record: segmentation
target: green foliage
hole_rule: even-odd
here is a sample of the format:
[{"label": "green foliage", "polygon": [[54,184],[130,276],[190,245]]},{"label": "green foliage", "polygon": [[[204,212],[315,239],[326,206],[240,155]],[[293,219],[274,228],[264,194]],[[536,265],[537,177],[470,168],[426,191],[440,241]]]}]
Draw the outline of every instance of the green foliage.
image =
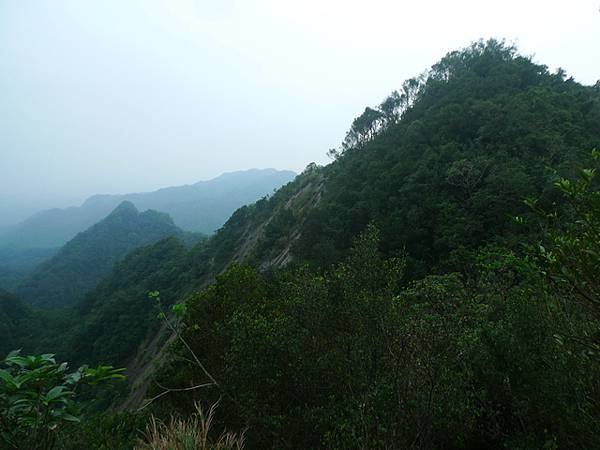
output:
[{"label": "green foliage", "polygon": [[90,449],[98,450],[133,449],[145,429],[148,418],[145,414],[130,412],[112,413],[102,412],[85,418],[85,420],[65,426],[58,437],[56,448],[62,450],[75,450]]},{"label": "green foliage", "polygon": [[[403,259],[384,259],[379,251],[378,231],[372,225],[355,241],[347,259],[325,275],[305,268],[265,276],[248,267],[234,266],[218,278],[215,285],[187,300],[185,339],[217,380],[220,388],[166,397],[162,408],[185,411],[191,400],[221,398],[227,414],[223,419],[227,429],[249,428],[248,441],[251,448],[478,448],[482,446],[520,448],[594,448],[600,442],[593,423],[600,417],[593,400],[599,393],[595,380],[600,369],[569,344],[561,343],[554,336],[567,320],[558,310],[556,294],[548,290],[541,273],[530,258],[520,258],[510,251],[491,247],[479,253],[476,276],[464,279],[457,275],[430,276],[402,287]],[[161,384],[172,386],[198,384],[208,380],[193,364],[172,362],[161,374]],[[587,323],[577,323],[578,330],[586,329]]]},{"label": "green foliage", "polygon": [[80,413],[75,400],[78,390],[85,386],[95,386],[99,383],[117,379],[121,381],[125,377],[120,373],[125,369],[115,369],[110,366],[100,366],[93,368],[83,366],[73,372],[68,372],[67,363],[57,363],[52,354],[47,354],[32,356],[21,356],[18,351],[13,351],[3,361],[0,370],[0,442],[4,448],[24,449],[31,450],[37,449],[44,450],[54,448],[57,436],[66,423],[80,421]]},{"label": "green foliage", "polygon": [[41,322],[32,310],[17,297],[7,292],[0,290],[0,355],[5,355],[14,348],[20,348],[27,344],[38,328]]},{"label": "green foliage", "polygon": [[[324,168],[325,183],[319,203],[304,215],[301,235],[294,243],[292,252],[296,259],[324,267],[340,260],[350,247],[353,237],[370,222],[375,222],[382,232],[383,250],[387,255],[406,249],[409,276],[416,279],[432,271],[439,273],[463,269],[460,254],[490,243],[516,248],[534,236],[534,229],[515,226],[509,218],[515,215],[531,217],[531,212],[519,200],[525,196],[539,197],[548,202],[559,200],[546,173],[546,166],[553,166],[562,173],[569,174],[585,152],[600,140],[600,121],[596,120],[600,96],[593,89],[563,78],[517,54],[515,49],[498,41],[487,41],[449,54],[423,76],[408,82],[400,94],[393,94],[378,111],[395,110],[397,119],[375,122],[362,116],[356,120],[370,124],[360,138],[351,138],[351,143],[334,163]],[[359,131],[354,123],[349,136]],[[276,242],[277,236],[268,237]]]},{"label": "green foliage", "polygon": [[[555,187],[566,198],[569,208],[565,213],[565,217],[558,216],[555,211],[547,212],[535,201],[531,200],[527,203],[536,211],[550,221],[551,226],[546,234],[544,244],[539,246],[539,252],[547,275],[563,300],[565,309],[572,315],[578,309],[572,304],[576,303],[583,307],[593,327],[585,334],[574,335],[573,330],[566,330],[564,333],[587,347],[588,354],[600,360],[600,281],[597,276],[600,265],[600,191],[596,177],[596,168],[582,168],[575,179],[559,178],[554,183]],[[597,164],[600,156],[595,149],[592,153],[593,163]]]},{"label": "green foliage", "polygon": [[165,293],[160,297],[164,307],[170,307],[189,284],[186,262],[186,250],[183,244],[175,238],[168,238],[153,245],[136,250],[115,266],[111,275],[89,294],[79,307],[73,319],[73,328],[65,341],[65,336],[61,335],[62,342],[50,339],[45,345],[49,348],[60,348],[69,359],[79,362],[86,361],[96,362],[107,361],[117,365],[125,364],[144,339],[157,331],[159,324],[155,309],[148,301],[147,295],[150,290],[159,289]]}]

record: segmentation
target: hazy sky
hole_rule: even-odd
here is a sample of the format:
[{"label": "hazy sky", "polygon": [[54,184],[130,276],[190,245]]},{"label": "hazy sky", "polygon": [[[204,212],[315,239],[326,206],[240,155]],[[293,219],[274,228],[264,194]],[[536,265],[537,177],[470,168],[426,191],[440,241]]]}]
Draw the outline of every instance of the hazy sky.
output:
[{"label": "hazy sky", "polygon": [[553,68],[561,66],[578,81],[590,84],[600,78],[600,0],[546,1],[503,0],[499,1],[283,0],[0,0],[0,224],[20,219],[39,208],[75,204],[92,194],[143,191],[211,178],[223,172],[254,167],[272,167],[300,171],[310,162],[326,163],[326,149],[338,145],[353,118],[368,105],[376,105],[405,79],[418,74],[447,53],[479,38],[504,37],[517,44],[522,52]]}]

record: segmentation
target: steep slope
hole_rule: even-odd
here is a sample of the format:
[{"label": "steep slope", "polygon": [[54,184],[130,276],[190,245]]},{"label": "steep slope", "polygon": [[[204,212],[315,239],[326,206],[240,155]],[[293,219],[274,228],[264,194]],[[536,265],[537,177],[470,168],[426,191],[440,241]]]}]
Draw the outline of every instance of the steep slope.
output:
[{"label": "steep slope", "polygon": [[532,213],[522,200],[527,196],[541,197],[546,203],[559,202],[552,185],[550,166],[562,174],[571,174],[600,141],[600,88],[581,85],[559,73],[554,74],[516,53],[515,49],[491,40],[448,55],[423,76],[405,83],[401,93],[394,93],[376,109],[369,109],[355,120],[336,161],[324,168],[311,166],[292,183],[279,190],[274,196],[238,210],[216,235],[191,251],[191,272],[199,288],[234,262],[246,262],[262,269],[280,267],[293,261],[324,269],[344,258],[354,238],[372,222],[380,229],[382,249],[386,255],[406,254],[408,279],[416,279],[427,274],[469,270],[474,252],[487,245],[501,245],[514,249],[536,237],[532,228],[516,225],[513,216],[531,217]]},{"label": "steep slope", "polygon": [[88,291],[94,288],[101,279],[109,273],[114,263],[134,249],[157,241],[168,236],[181,234],[168,215],[151,210],[140,213],[131,202],[123,202],[110,214],[105,219],[78,235],[70,241],[53,257],[39,267],[18,286],[17,293],[32,306],[43,308],[57,308],[74,304],[81,300]]},{"label": "steep slope", "polygon": [[69,335],[62,335],[62,341],[51,345],[68,355],[70,360],[83,363],[87,361],[115,361],[124,366],[138,349],[139,343],[146,337],[156,332],[158,307],[148,299],[148,291],[162,289],[162,307],[167,308],[179,298],[190,284],[186,263],[187,249],[177,237],[171,237],[148,246],[135,250],[117,263],[110,274],[85,299],[75,310],[75,324]]},{"label": "steep slope", "polygon": [[[515,225],[514,215],[528,216],[528,209],[521,200],[526,196],[541,196],[547,202],[555,201],[548,165],[567,175],[583,161],[583,156],[600,143],[600,89],[579,84],[530,61],[504,45],[493,41],[448,54],[425,76],[405,83],[401,92],[393,94],[375,109],[368,109],[354,121],[339,157],[327,167],[309,166],[305,172],[270,197],[238,209],[216,234],[188,251],[177,250],[178,244],[161,242],[136,254],[127,266],[119,266],[89,298],[93,299],[81,312],[80,322],[93,324],[93,337],[107,346],[90,350],[91,341],[81,348],[78,357],[89,351],[96,359],[136,368],[130,379],[136,390],[130,398],[129,407],[140,403],[155,368],[168,333],[157,339],[158,319],[147,311],[152,307],[144,301],[146,290],[160,290],[167,304],[186,298],[187,294],[203,288],[234,262],[246,262],[262,270],[306,263],[320,271],[345,258],[353,239],[373,223],[380,231],[384,255],[407,254],[408,281],[427,274],[469,270],[470,256],[481,247],[496,244],[515,249],[535,236],[530,228]],[[120,352],[120,341],[110,338],[136,323],[137,314],[154,323],[127,342],[127,351]],[[148,271],[129,278],[132,266],[148,267]],[[114,311],[127,309],[128,321],[120,322]],[[160,258],[164,244],[173,257]],[[177,283],[162,275],[170,271],[177,276]],[[84,326],[77,331],[82,341],[87,332]],[[102,323],[112,323],[104,332]],[[137,348],[137,356],[128,352]]]},{"label": "steep slope", "polygon": [[349,134],[367,135],[372,127],[378,131],[372,137],[352,143],[336,162],[325,169],[326,184],[323,197],[318,207],[310,211],[304,231],[294,247],[293,254],[299,259],[323,266],[340,259],[350,246],[352,238],[372,220],[381,229],[384,249],[388,254],[405,250],[410,258],[410,270],[416,277],[432,271],[460,270],[466,253],[488,242],[516,246],[528,231],[516,226],[510,218],[516,215],[527,216],[531,211],[521,200],[527,196],[540,196],[549,202],[554,194],[549,167],[564,175],[575,169],[586,154],[600,142],[600,96],[597,88],[582,86],[560,74],[550,74],[545,68],[496,43],[477,45],[466,51],[451,53],[432,68],[427,77],[405,84],[402,97],[392,96],[385,102],[396,102],[397,112],[388,118],[382,105],[378,110],[379,118],[368,124],[355,123]]},{"label": "steep slope", "polygon": [[79,207],[42,211],[0,234],[0,248],[7,246],[22,248],[51,247],[59,247],[77,234],[101,220],[123,201],[130,201],[140,210],[152,209],[170,214],[176,225],[185,230],[209,234],[219,228],[236,209],[269,194],[295,177],[295,173],[288,171],[280,171],[273,169],[253,169],[245,171],[226,173],[216,178],[191,185],[165,188],[153,192],[118,195],[97,195],[89,198]]},{"label": "steep slope", "polygon": [[405,82],[401,93],[395,92],[375,109],[369,109],[354,121],[338,159],[324,168],[311,167],[300,179],[318,179],[318,200],[301,209],[284,206],[287,199],[315,195],[300,180],[284,188],[273,197],[237,211],[223,228],[197,253],[196,263],[199,267],[230,260],[234,254],[244,253],[244,259],[268,266],[272,258],[269,254],[285,247],[288,261],[292,259],[324,268],[342,259],[356,236],[372,222],[382,231],[383,251],[389,255],[407,252],[410,272],[415,278],[431,271],[444,272],[461,269],[467,254],[483,245],[500,244],[515,248],[531,235],[531,230],[514,224],[513,216],[531,216],[531,211],[522,201],[527,196],[539,196],[546,202],[557,200],[549,167],[563,175],[572,174],[600,141],[600,86],[582,86],[560,72],[555,74],[517,54],[515,49],[493,41],[448,54],[424,76]]},{"label": "steep slope", "polygon": [[[255,252],[257,243],[273,218],[288,209],[300,212],[317,202],[322,179],[316,170],[308,170],[269,198],[241,208],[213,238],[201,242],[189,249],[182,241],[181,236],[172,236],[133,251],[115,265],[110,273],[74,308],[71,323],[58,335],[46,334],[37,341],[41,351],[52,351],[60,354],[64,359],[84,363],[112,361],[113,364],[145,367],[142,361],[149,362],[154,358],[154,353],[160,349],[160,339],[154,340],[160,325],[157,315],[160,309],[148,299],[147,292],[157,290],[161,292],[162,307],[167,308],[172,304],[208,284],[232,262],[248,260]],[[264,266],[281,267],[286,261],[288,247],[283,241],[264,253]],[[130,378],[135,381],[137,373],[132,373]]]},{"label": "steep slope", "polygon": [[[600,437],[594,424],[598,421],[598,358],[587,357],[586,348],[598,348],[598,291],[591,275],[597,267],[597,225],[600,210],[593,170],[562,180],[550,188],[557,175],[573,176],[579,167],[598,167],[588,155],[600,143],[600,86],[586,87],[534,63],[494,41],[449,54],[424,78],[407,83],[403,93],[392,96],[377,109],[369,109],[354,122],[338,160],[321,171],[318,200],[296,215],[296,210],[272,209],[267,222],[257,220],[268,206],[236,213],[227,225],[231,245],[218,244],[216,235],[196,262],[217,268],[219,259],[249,244],[246,260],[256,267],[233,266],[204,291],[186,298],[183,334],[194,354],[209,372],[185,360],[190,350],[175,345],[148,397],[166,393],[155,408],[188,412],[194,400],[208,403],[219,400],[227,430],[248,429],[248,448],[542,448],[546,444],[557,448],[598,448]],[[538,253],[522,244],[535,243],[541,231],[522,197],[533,196],[550,211],[558,211],[557,228],[580,230],[569,238],[559,233],[545,254],[553,271],[551,279]],[[302,265],[261,274],[256,268],[270,265],[261,250],[281,240],[291,245],[292,260]],[[209,383],[211,387],[189,393],[189,387]],[[131,395],[131,406],[142,396]]]}]

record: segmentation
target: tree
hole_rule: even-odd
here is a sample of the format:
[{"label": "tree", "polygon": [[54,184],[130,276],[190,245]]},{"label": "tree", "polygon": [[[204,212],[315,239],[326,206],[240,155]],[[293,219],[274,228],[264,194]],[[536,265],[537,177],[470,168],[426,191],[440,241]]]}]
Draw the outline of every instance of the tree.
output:
[{"label": "tree", "polygon": [[384,115],[381,111],[368,107],[367,107],[363,113],[354,120],[344,140],[343,145],[344,150],[360,147],[373,139],[382,126]]},{"label": "tree", "polygon": [[[589,347],[589,351],[600,358],[600,279],[597,272],[600,267],[600,193],[596,178],[597,172],[595,168],[582,168],[577,179],[559,178],[553,185],[565,197],[570,207],[566,214],[567,224],[550,229],[546,236],[547,242],[539,247],[546,274],[559,294],[565,300],[567,309],[572,309],[571,301],[582,305],[595,322],[594,328],[584,336],[574,337]],[[528,198],[527,203],[535,210],[548,219],[556,223],[557,213],[547,212],[537,205],[537,201]],[[592,160],[597,164],[600,160],[600,152],[593,150]]]},{"label": "tree", "polygon": [[470,197],[474,190],[476,188],[481,184],[488,170],[489,162],[477,158],[472,160],[466,159],[457,160],[451,165],[447,172],[447,176],[446,181],[451,185],[462,189],[466,196]]},{"label": "tree", "polygon": [[393,91],[381,104],[379,108],[382,113],[386,123],[386,126],[395,123],[399,120],[401,111],[400,110],[402,103],[402,99],[398,91]]}]

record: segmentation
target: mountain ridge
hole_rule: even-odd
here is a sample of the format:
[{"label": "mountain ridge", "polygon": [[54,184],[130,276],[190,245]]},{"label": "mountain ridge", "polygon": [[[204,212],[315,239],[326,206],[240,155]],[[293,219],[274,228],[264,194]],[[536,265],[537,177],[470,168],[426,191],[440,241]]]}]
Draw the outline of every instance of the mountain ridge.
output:
[{"label": "mountain ridge", "polygon": [[166,237],[174,235],[183,236],[183,232],[175,226],[168,214],[150,210],[139,212],[132,202],[123,201],[105,218],[86,230],[79,233],[62,247],[54,256],[37,267],[16,289],[16,294],[32,306],[44,308],[55,308],[73,305],[80,301],[89,290],[93,289],[100,279],[110,272],[114,263],[136,248],[153,243]]},{"label": "mountain ridge", "polygon": [[[555,201],[554,190],[546,168],[550,165],[562,174],[574,174],[578,164],[600,140],[600,99],[593,87],[580,85],[558,73],[553,75],[545,67],[517,54],[515,49],[493,41],[450,53],[433,67],[425,78],[408,80],[400,93],[394,92],[376,110],[367,108],[353,123],[337,160],[325,167],[311,165],[291,183],[278,190],[273,196],[237,210],[220,230],[207,241],[191,250],[189,264],[198,288],[208,284],[233,264],[242,263],[265,270],[280,268],[295,262],[324,270],[345,258],[355,238],[372,223],[381,231],[382,252],[389,256],[406,254],[407,280],[415,280],[429,273],[462,272],[480,247],[499,245],[516,249],[535,235],[513,224],[514,214],[530,218],[533,213],[522,201],[523,196],[541,196],[544,201]],[[146,369],[139,368],[140,378],[149,380],[157,361],[141,352],[140,357],[146,360]],[[128,404],[135,407],[145,394],[133,392]],[[142,391],[149,385],[139,384]]]},{"label": "mountain ridge", "polygon": [[61,246],[78,233],[95,224],[109,213],[120,203],[125,200],[132,201],[139,210],[153,209],[170,214],[178,226],[186,231],[199,232],[210,234],[222,225],[232,212],[239,207],[271,193],[275,189],[288,182],[296,176],[295,172],[273,169],[251,169],[243,171],[227,172],[210,180],[200,181],[190,185],[166,187],[154,191],[113,195],[109,194],[96,194],[85,200],[81,205],[64,208],[54,208],[38,212],[16,225],[5,227],[0,235],[0,247],[37,248],[49,248]]}]

